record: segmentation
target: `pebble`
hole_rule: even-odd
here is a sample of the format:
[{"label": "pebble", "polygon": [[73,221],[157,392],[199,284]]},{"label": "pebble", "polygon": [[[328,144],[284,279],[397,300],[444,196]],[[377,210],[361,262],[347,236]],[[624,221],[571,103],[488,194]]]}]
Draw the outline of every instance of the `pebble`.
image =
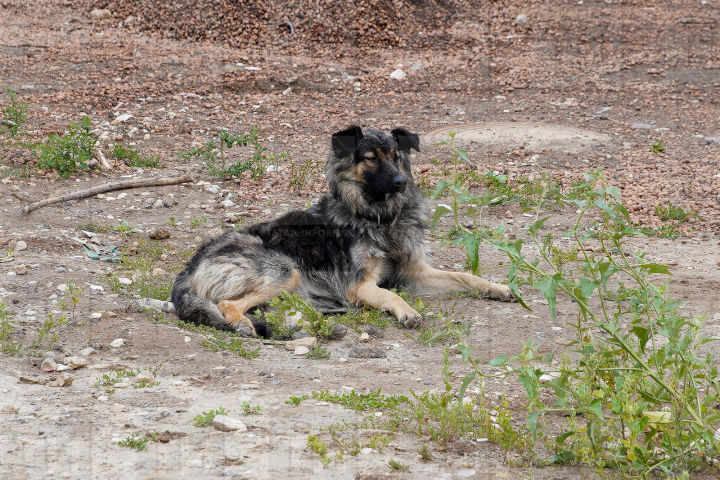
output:
[{"label": "pebble", "polygon": [[296,355],[303,355],[307,354],[310,350],[307,347],[303,346],[297,346],[296,348],[295,346],[294,353]]},{"label": "pebble", "polygon": [[112,13],[109,9],[94,9],[90,12],[90,16],[92,19],[99,20],[106,19],[111,17]]},{"label": "pebble", "polygon": [[145,370],[140,372],[134,377],[134,382],[137,383],[153,383],[157,382],[155,376],[150,372]]},{"label": "pebble", "polygon": [[59,375],[56,379],[47,383],[47,385],[55,387],[64,387],[72,385],[75,378],[74,376],[68,373],[64,373]]},{"label": "pebble", "polygon": [[187,336],[184,336],[184,342],[186,343],[190,343],[191,341],[191,337]]},{"label": "pebble", "polygon": [[340,324],[336,324],[333,328],[332,332],[328,338],[332,340],[338,340],[342,339],[346,335],[348,330],[346,326]]},{"label": "pebble", "polygon": [[27,272],[27,266],[23,264],[15,266],[14,270],[17,275],[25,275]]},{"label": "pebble", "polygon": [[317,344],[317,340],[315,337],[309,336],[307,337],[301,338],[293,340],[286,342],[285,346],[286,350],[291,351],[296,351],[296,347],[305,347],[308,349],[314,348]]},{"label": "pebble", "polygon": [[247,427],[241,420],[225,415],[216,415],[213,420],[213,427],[218,430],[225,432],[238,431],[243,432],[247,431]]},{"label": "pebble", "polygon": [[15,247],[15,251],[22,251],[27,249],[27,244],[25,241],[19,240],[21,241],[16,242]]},{"label": "pebble", "polygon": [[170,238],[171,234],[169,230],[163,227],[156,227],[148,234],[148,238],[156,240],[161,240]]},{"label": "pebble", "polygon": [[120,338],[117,338],[110,343],[110,346],[114,348],[118,348],[124,345],[124,339]]},{"label": "pebble", "polygon": [[210,185],[206,186],[205,190],[209,193],[214,194],[216,194],[220,192],[222,188],[217,185],[213,184]]},{"label": "pebble", "polygon": [[124,404],[118,403],[113,403],[109,408],[112,413],[119,413],[123,412],[126,408]]},{"label": "pebble", "polygon": [[708,144],[713,143],[715,143],[720,144],[720,136],[714,136],[710,137],[704,137],[704,139]]},{"label": "pebble", "polygon": [[90,316],[91,319],[98,319],[102,317],[102,313],[98,312],[93,312]]},{"label": "pebble", "polygon": [[19,412],[19,408],[11,405],[6,405],[0,409],[0,413],[5,414],[15,414]]},{"label": "pebble", "polygon": [[370,337],[370,335],[366,332],[364,332],[360,335],[359,340],[359,341],[364,343],[369,341]]},{"label": "pebble", "polygon": [[72,356],[65,359],[65,362],[69,368],[75,370],[87,366],[88,362],[87,359],[81,356]]},{"label": "pebble", "polygon": [[65,371],[69,369],[69,366],[64,364],[58,364],[56,368],[56,371]]},{"label": "pebble", "polygon": [[119,277],[118,279],[119,283],[126,285],[128,285],[132,284],[132,280],[128,278],[124,277]]},{"label": "pebble", "polygon": [[515,22],[515,24],[521,26],[525,25],[527,23],[528,19],[527,15],[525,14],[520,14],[516,17]]},{"label": "pebble", "polygon": [[127,114],[123,114],[119,115],[113,119],[112,124],[118,124],[123,123],[133,117],[131,116],[133,115],[125,113]]},{"label": "pebble", "polygon": [[41,370],[45,372],[51,372],[57,370],[58,365],[56,361],[52,358],[47,357],[49,358],[44,359],[41,365]]},{"label": "pebble", "polygon": [[649,124],[643,123],[635,123],[631,125],[631,129],[640,129],[649,130],[653,128],[654,128],[654,126]]},{"label": "pebble", "polygon": [[364,332],[368,333],[368,335],[374,338],[383,338],[385,333],[383,329],[373,325],[367,325],[369,326],[365,327]]},{"label": "pebble", "polygon": [[396,80],[402,80],[406,78],[407,74],[401,69],[396,69],[390,74],[390,78]]},{"label": "pebble", "polygon": [[387,353],[380,348],[368,345],[357,345],[349,350],[349,356],[353,358],[387,358]]}]

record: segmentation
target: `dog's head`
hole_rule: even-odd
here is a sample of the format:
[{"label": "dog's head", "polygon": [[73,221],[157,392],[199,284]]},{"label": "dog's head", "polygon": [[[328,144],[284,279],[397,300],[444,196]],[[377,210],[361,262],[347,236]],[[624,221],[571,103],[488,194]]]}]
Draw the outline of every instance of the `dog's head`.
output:
[{"label": "dog's head", "polygon": [[414,187],[410,164],[410,149],[419,150],[419,136],[402,128],[397,128],[389,132],[371,128],[353,126],[332,135],[332,149],[326,169],[331,191],[353,210],[363,215],[386,217],[393,214],[406,198],[410,198],[414,192]]}]

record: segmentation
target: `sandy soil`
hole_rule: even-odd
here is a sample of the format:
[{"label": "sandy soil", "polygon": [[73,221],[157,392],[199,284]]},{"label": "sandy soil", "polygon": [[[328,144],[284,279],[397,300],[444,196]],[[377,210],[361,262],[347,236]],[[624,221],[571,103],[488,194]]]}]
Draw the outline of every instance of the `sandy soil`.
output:
[{"label": "sandy soil", "polygon": [[[164,225],[171,231],[157,274],[166,279],[203,237],[216,233],[222,221],[254,222],[312,202],[325,188],[318,170],[304,188],[291,189],[291,162],[324,162],[330,133],[353,122],[386,128],[402,125],[420,133],[459,124],[482,124],[486,136],[466,145],[479,173],[496,170],[511,177],[547,174],[566,186],[598,166],[619,186],[635,220],[656,227],[655,206],[668,201],[699,213],[684,223],[680,240],[635,239],[630,246],[647,250],[649,258],[672,265],[671,291],[686,303],[683,312],[707,315],[706,333],[720,335],[720,253],[718,239],[720,201],[718,73],[720,69],[719,7],[711,2],[660,2],[648,6],[627,2],[502,3],[446,28],[443,47],[334,48],[336,55],[319,55],[303,44],[291,48],[287,39],[258,48],[179,40],[118,25],[118,18],[93,20],[85,3],[0,1],[0,83],[13,85],[30,105],[27,140],[40,140],[88,114],[105,145],[119,142],[161,157],[163,168],[141,170],[117,164],[110,174],[94,172],[65,179],[36,170],[30,150],[2,142],[0,197],[0,255],[14,248],[14,260],[0,264],[0,300],[7,302],[22,338],[30,338],[48,314],[61,315],[59,284],[76,283],[83,291],[73,319],[61,329],[50,353],[61,360],[91,345],[96,350],[86,367],[72,371],[75,381],[67,388],[21,383],[20,377],[56,378],[39,368],[44,356],[0,356],[0,408],[7,407],[0,415],[0,478],[297,478],[594,478],[591,471],[571,468],[523,469],[503,464],[503,453],[489,442],[453,445],[424,464],[416,454],[423,442],[411,434],[399,434],[385,450],[359,454],[325,468],[305,446],[306,436],[341,420],[358,421],[361,416],[340,406],[308,400],[297,406],[284,404],[287,397],[329,388],[407,394],[408,390],[442,390],[442,346],[424,346],[392,326],[371,343],[388,353],[385,359],[355,359],[347,354],[359,338],[355,332],[326,345],[332,357],[323,361],[298,357],[279,346],[260,344],[260,357],[251,360],[203,347],[201,334],[149,321],[147,314],[132,311],[127,298],[111,291],[106,274],[126,275],[110,264],[88,258],[81,247],[79,225],[131,225],[136,232],[101,231],[95,239],[101,244],[143,248],[149,231]],[[570,302],[559,302],[557,323],[552,324],[540,293],[528,290],[524,297],[533,310],[478,299],[433,300],[433,306],[452,307],[472,324],[467,341],[482,360],[519,349],[522,341],[534,337],[548,351],[568,342],[574,313]],[[176,151],[200,145],[224,129],[243,133],[256,125],[270,151],[290,153],[281,171],[253,180],[220,181],[209,177],[202,162],[180,160]],[[192,174],[205,183],[119,192],[21,214],[24,202],[125,177]],[[94,385],[101,376],[118,368],[157,369],[155,387],[118,389],[110,395]],[[247,424],[248,432],[228,433],[192,425],[194,415],[222,405]],[[144,453],[120,447],[114,443],[135,432],[168,432],[169,443],[152,442]],[[528,220],[517,207],[491,209],[488,223],[508,222],[508,233],[520,236]],[[461,269],[462,252],[440,245],[428,235],[433,263],[447,269]],[[439,171],[432,159],[447,159],[447,151],[428,142],[414,160],[419,175]],[[499,381],[485,384],[488,392],[507,395],[521,416],[522,387]],[[572,211],[556,212],[546,225],[558,235],[571,225]],[[488,249],[480,262],[487,268],[502,264],[504,258]],[[262,415],[241,416],[241,403],[261,404]],[[390,458],[411,466],[409,473],[395,472],[386,466]],[[458,384],[465,373],[458,355],[451,355]],[[544,137],[522,125],[557,128]],[[388,78],[397,67],[408,73],[402,82]],[[663,139],[665,153],[654,153],[649,144]],[[488,276],[501,281],[506,271],[490,268]],[[527,25],[513,23],[520,12],[528,15]],[[30,176],[11,174],[24,165]],[[122,347],[109,346],[117,338],[125,339]],[[226,207],[219,202],[229,198],[237,205]],[[568,143],[552,142],[556,132]]]}]

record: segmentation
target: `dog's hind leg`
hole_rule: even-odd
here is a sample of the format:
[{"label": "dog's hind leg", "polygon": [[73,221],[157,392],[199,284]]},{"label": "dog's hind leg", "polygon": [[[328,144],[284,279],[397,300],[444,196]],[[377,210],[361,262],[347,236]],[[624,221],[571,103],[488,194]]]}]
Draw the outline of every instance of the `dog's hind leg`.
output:
[{"label": "dog's hind leg", "polygon": [[409,289],[412,294],[420,296],[427,295],[448,295],[454,292],[465,292],[478,293],[491,299],[503,301],[514,301],[514,296],[510,288],[504,285],[492,282],[466,272],[450,272],[436,269],[424,263],[417,266],[415,270],[409,277],[410,282]]},{"label": "dog's hind leg", "polygon": [[218,307],[228,323],[230,323],[237,331],[250,336],[256,336],[256,330],[252,321],[244,315],[251,308],[264,303],[277,296],[283,291],[292,292],[297,286],[300,280],[300,275],[297,269],[292,269],[288,278],[284,281],[277,279],[271,279],[267,277],[262,278],[254,288],[237,298],[226,299],[218,302]]}]

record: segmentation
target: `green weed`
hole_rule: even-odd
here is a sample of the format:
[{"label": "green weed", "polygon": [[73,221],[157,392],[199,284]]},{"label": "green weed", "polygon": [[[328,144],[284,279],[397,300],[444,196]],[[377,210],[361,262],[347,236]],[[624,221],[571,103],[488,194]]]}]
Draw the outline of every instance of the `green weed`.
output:
[{"label": "green weed", "polygon": [[116,143],[113,149],[113,155],[118,159],[122,161],[127,165],[131,167],[148,168],[156,168],[159,163],[159,158],[154,156],[142,156],[139,151]]},{"label": "green weed", "polygon": [[409,466],[404,464],[402,464],[393,459],[391,459],[388,464],[389,467],[394,470],[401,471],[409,471]]},{"label": "green weed", "polygon": [[331,356],[327,349],[322,346],[318,344],[315,347],[311,348],[305,356],[310,359],[327,359]]},{"label": "green weed", "polygon": [[195,425],[201,427],[205,427],[211,425],[216,415],[227,415],[229,412],[222,407],[220,407],[214,410],[210,410],[201,414],[196,415],[193,419]]},{"label": "green weed", "polygon": [[17,92],[7,85],[4,90],[8,100],[7,104],[2,111],[2,118],[0,118],[0,133],[5,133],[12,137],[16,137],[22,134],[27,117],[28,104],[17,99]]},{"label": "green weed", "polygon": [[243,411],[244,416],[245,415],[258,415],[261,413],[262,409],[261,405],[258,405],[252,406],[247,402],[243,402],[241,406]]},{"label": "green weed", "polygon": [[141,434],[136,433],[117,443],[120,446],[134,449],[138,451],[142,451],[147,449],[147,445],[150,440],[149,438]]},{"label": "green weed", "polygon": [[9,355],[13,355],[20,352],[22,348],[21,344],[12,339],[12,335],[15,330],[15,323],[10,313],[7,309],[7,304],[4,302],[0,302],[0,351]]},{"label": "green weed", "polygon": [[290,396],[288,400],[285,401],[286,404],[291,404],[296,406],[300,404],[301,402],[310,398],[310,396],[308,395],[304,395],[300,396]]},{"label": "green weed", "polygon": [[73,173],[79,170],[85,171],[89,169],[88,162],[92,159],[97,140],[94,134],[90,133],[92,126],[90,118],[84,117],[80,122],[72,123],[67,132],[63,136],[50,135],[48,140],[40,146],[40,154],[37,166],[41,169],[50,169],[55,170],[63,177],[68,177]]},{"label": "green weed", "polygon": [[368,393],[359,393],[354,390],[348,393],[334,393],[327,391],[312,392],[311,396],[317,400],[324,401],[341,405],[347,408],[359,411],[368,410],[376,410],[396,407],[402,403],[409,403],[407,396],[387,396],[382,394],[380,388],[376,391],[372,391]]},{"label": "green weed", "polygon": [[327,452],[327,446],[325,442],[318,437],[314,435],[308,435],[306,443],[307,448],[308,448],[320,457],[322,462],[323,466],[327,466],[333,460],[328,457]]},{"label": "green weed", "polygon": [[653,142],[651,146],[652,151],[655,153],[661,153],[665,151],[666,147],[663,141],[662,140],[658,140],[654,142]]}]

